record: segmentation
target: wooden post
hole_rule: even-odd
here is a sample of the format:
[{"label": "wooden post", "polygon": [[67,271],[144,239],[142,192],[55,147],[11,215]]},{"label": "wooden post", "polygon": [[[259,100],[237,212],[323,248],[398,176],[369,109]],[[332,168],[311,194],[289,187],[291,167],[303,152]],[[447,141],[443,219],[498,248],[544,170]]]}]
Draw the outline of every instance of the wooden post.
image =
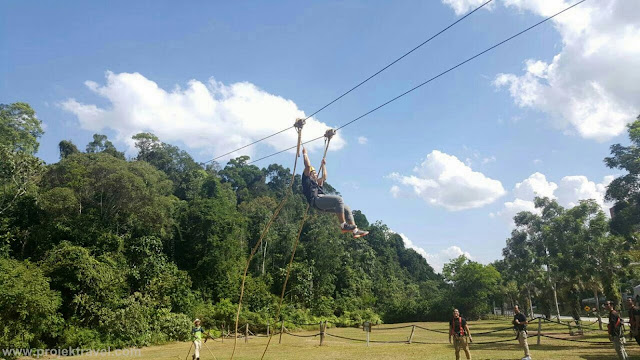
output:
[{"label": "wooden post", "polygon": [[537,345],[540,345],[541,343],[541,327],[542,319],[540,318],[538,318],[538,326],[537,341]]},{"label": "wooden post", "polygon": [[322,346],[324,341],[325,333],[326,324],[321,321],[320,324],[320,346]]},{"label": "wooden post", "polygon": [[602,321],[602,319],[600,313],[600,306],[598,294],[598,289],[594,290],[594,296],[596,304],[596,309],[597,319],[598,317],[599,330],[603,330]]},{"label": "wooden post", "polygon": [[366,341],[367,347],[369,347],[370,339],[371,323],[367,321],[363,323],[363,329],[366,333]]},{"label": "wooden post", "polygon": [[282,336],[282,335],[284,331],[284,320],[281,320],[281,327],[279,337],[279,344],[281,344]]},{"label": "wooden post", "polygon": [[245,343],[249,342],[248,341],[249,328],[249,324],[247,323],[245,327]]},{"label": "wooden post", "polygon": [[371,329],[369,325],[367,332],[367,347],[369,347],[370,339],[370,333]]},{"label": "wooden post", "polygon": [[270,325],[271,324],[267,323],[266,334],[268,338],[270,334]]},{"label": "wooden post", "polygon": [[408,340],[408,344],[411,344],[412,343],[412,339],[414,335],[415,329],[415,325],[413,325],[412,328],[410,336]]}]

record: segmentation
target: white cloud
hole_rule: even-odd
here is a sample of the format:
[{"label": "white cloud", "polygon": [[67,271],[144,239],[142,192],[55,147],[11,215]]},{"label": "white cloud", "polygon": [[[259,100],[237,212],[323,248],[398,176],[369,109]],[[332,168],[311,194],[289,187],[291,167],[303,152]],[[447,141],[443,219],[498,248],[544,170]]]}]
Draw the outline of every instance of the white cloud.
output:
[{"label": "white cloud", "polygon": [[539,165],[543,163],[543,160],[539,159],[534,159],[533,162],[534,165]]},{"label": "white cloud", "polygon": [[492,218],[499,217],[509,222],[510,226],[514,228],[515,224],[512,218],[520,212],[526,211],[538,214],[542,213],[537,209],[536,209],[533,201],[525,200],[517,198],[512,201],[504,203],[504,208],[496,213],[491,213],[488,215]]},{"label": "white cloud", "polygon": [[[532,108],[549,114],[559,128],[566,129],[568,133],[577,132],[581,137],[604,141],[625,132],[625,124],[632,121],[640,110],[640,53],[640,23],[636,17],[640,12],[640,1],[612,0],[585,2],[552,20],[562,39],[562,49],[549,63],[536,59],[527,59],[524,74],[498,74],[493,83],[498,87],[506,87],[518,106]],[[504,4],[522,11],[528,11],[545,18],[570,5],[574,1],[554,0],[503,0]],[[457,13],[462,5],[452,6]],[[455,2],[472,3],[476,1],[459,1]]]},{"label": "white cloud", "polygon": [[[449,5],[455,11],[456,15],[462,15],[476,8],[486,2],[488,0],[442,0],[443,3]],[[493,2],[484,7],[490,10],[493,6]]]},{"label": "white cloud", "polygon": [[558,185],[552,182],[547,181],[546,176],[538,172],[536,172],[521,182],[516,184],[513,190],[514,196],[518,198],[530,200],[537,196],[555,198],[553,194],[558,187]]},{"label": "white cloud", "polygon": [[613,205],[604,201],[604,197],[606,192],[606,188],[615,177],[610,175],[604,177],[602,183],[596,183],[590,180],[585,176],[566,176],[561,179],[558,184],[548,181],[543,174],[536,172],[521,182],[516,184],[513,190],[514,200],[509,202],[505,202],[502,210],[496,213],[489,213],[490,217],[501,217],[509,222],[513,226],[513,218],[518,212],[525,211],[529,211],[535,213],[541,213],[535,206],[533,200],[536,196],[553,198],[557,200],[560,205],[566,208],[571,208],[579,204],[580,200],[594,199],[607,215],[609,207]]},{"label": "white cloud", "polygon": [[580,200],[589,199],[594,199],[605,211],[612,205],[606,203],[604,199],[606,192],[606,188],[614,178],[614,176],[606,176],[600,184],[589,180],[586,176],[566,176],[561,179],[559,188],[557,192],[558,202],[565,207],[572,207],[577,206]]},{"label": "white cloud", "polygon": [[368,138],[363,136],[359,136],[357,139],[357,140],[360,145],[364,145],[368,143]]},{"label": "white cloud", "polygon": [[490,156],[492,157],[486,157],[482,159],[482,164],[486,164],[494,162],[497,160],[495,156]]},{"label": "white cloud", "polygon": [[436,272],[441,273],[444,265],[452,259],[458,258],[461,254],[470,259],[472,259],[470,253],[464,251],[458,246],[454,245],[432,254],[427,252],[425,249],[414,244],[407,236],[402,233],[397,234],[402,238],[405,248],[412,249],[425,258],[429,264],[433,267]]},{"label": "white cloud", "polygon": [[[172,92],[161,88],[154,82],[137,73],[119,73],[107,72],[104,87],[90,80],[84,83],[90,91],[109,101],[110,105],[106,108],[80,103],[73,99],[68,99],[60,104],[62,108],[76,115],[82,128],[90,131],[115,130],[118,140],[133,146],[131,136],[139,132],[148,131],[155,133],[162,141],[169,142],[181,141],[191,148],[201,150],[210,155],[219,155],[292,125],[296,118],[302,118],[306,116],[293,101],[269,93],[248,82],[242,82],[225,85],[211,78],[206,84],[196,80],[190,80],[184,89],[177,86]],[[296,132],[292,130],[263,141],[275,150],[295,145],[297,138]],[[302,140],[312,138],[324,133],[329,126],[311,117],[304,128]],[[345,140],[338,134],[333,138],[331,150],[338,150],[344,146]],[[322,148],[321,141],[307,145],[310,150]],[[253,148],[249,148],[231,156],[243,154],[253,154]]]},{"label": "white cloud", "polygon": [[[430,205],[441,206],[452,211],[481,207],[493,202],[506,193],[500,181],[489,178],[483,174],[475,171],[454,156],[434,150],[426,158],[420,165],[414,168],[415,175],[405,176],[398,173],[393,173],[388,176],[399,184],[411,189],[405,193],[421,198]],[[391,192],[396,198],[403,192],[399,186],[395,185],[391,188]]]}]

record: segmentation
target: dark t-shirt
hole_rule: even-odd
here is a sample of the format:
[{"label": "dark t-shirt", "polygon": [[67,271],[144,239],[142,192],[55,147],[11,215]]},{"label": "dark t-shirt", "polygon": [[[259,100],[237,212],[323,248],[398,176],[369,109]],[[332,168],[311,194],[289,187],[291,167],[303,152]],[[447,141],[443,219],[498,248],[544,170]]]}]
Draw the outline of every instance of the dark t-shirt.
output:
[{"label": "dark t-shirt", "polygon": [[[526,323],[527,319],[525,315],[523,313],[519,313],[514,315],[514,319],[513,324],[514,322],[514,328],[519,331],[527,330],[526,329]],[[516,324],[515,321],[516,320],[517,320],[521,323],[520,324]]]},{"label": "dark t-shirt", "polygon": [[318,194],[324,194],[323,188],[314,180],[307,176],[303,172],[302,179],[302,183],[303,193],[310,204],[314,198],[318,196]]},{"label": "dark t-shirt", "polygon": [[453,328],[453,333],[456,335],[460,336],[464,335],[465,327],[467,323],[465,319],[461,317],[457,318],[452,318],[450,321],[450,329]]},{"label": "dark t-shirt", "polygon": [[617,312],[618,311],[612,310],[609,315],[608,334],[614,336],[619,336],[620,334],[620,330],[622,322]]},{"label": "dark t-shirt", "polygon": [[640,321],[640,309],[639,309],[634,306],[633,308],[629,309],[628,310],[628,316],[629,318],[631,323],[637,322]]}]

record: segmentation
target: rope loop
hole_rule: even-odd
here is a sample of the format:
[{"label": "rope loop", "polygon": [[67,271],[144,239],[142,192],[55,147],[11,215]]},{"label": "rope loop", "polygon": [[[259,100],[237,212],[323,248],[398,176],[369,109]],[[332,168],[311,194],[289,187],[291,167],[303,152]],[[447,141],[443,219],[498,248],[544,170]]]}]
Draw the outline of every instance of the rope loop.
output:
[{"label": "rope loop", "polygon": [[328,129],[323,136],[329,140],[336,134],[337,130],[335,129]]},{"label": "rope loop", "polygon": [[303,127],[306,123],[306,119],[302,118],[297,118],[294,124],[294,126],[298,131],[302,130]]}]

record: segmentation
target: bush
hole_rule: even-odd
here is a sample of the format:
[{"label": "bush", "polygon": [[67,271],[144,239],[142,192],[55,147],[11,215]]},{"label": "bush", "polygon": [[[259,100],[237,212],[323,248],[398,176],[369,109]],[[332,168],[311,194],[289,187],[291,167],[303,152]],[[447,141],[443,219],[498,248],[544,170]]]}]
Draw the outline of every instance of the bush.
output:
[{"label": "bush", "polygon": [[37,266],[28,262],[9,259],[0,259],[0,349],[36,347],[54,343],[55,338],[59,335],[62,325],[62,318],[58,311],[61,303],[60,296],[57,292],[50,290],[49,280]]},{"label": "bush", "polygon": [[185,341],[190,339],[191,319],[185,314],[172,313],[167,309],[161,309],[156,315],[155,323],[153,327],[153,334],[152,341],[156,344],[169,341]]},{"label": "bush", "polygon": [[65,329],[59,342],[61,348],[97,349],[104,348],[100,333],[96,330],[86,328],[78,327],[72,325]]}]

